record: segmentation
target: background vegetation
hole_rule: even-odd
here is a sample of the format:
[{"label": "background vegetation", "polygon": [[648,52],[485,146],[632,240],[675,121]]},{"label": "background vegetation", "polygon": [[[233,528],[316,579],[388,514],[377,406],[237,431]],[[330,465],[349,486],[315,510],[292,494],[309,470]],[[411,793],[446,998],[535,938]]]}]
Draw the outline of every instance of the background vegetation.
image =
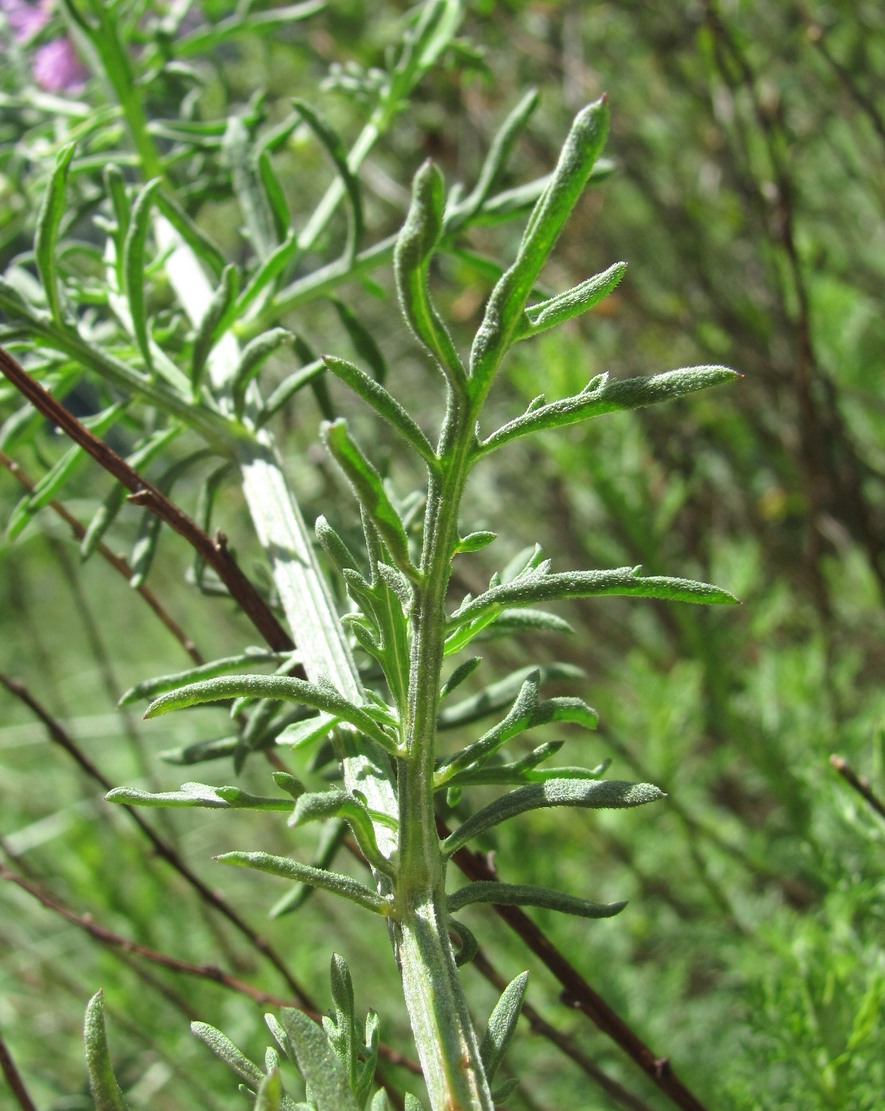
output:
[{"label": "background vegetation", "polygon": [[[882,818],[829,763],[834,751],[885,793],[882,603],[885,586],[885,405],[881,388],[885,111],[877,78],[885,67],[885,13],[874,3],[512,3],[473,3],[457,47],[426,80],[366,167],[370,224],[379,238],[401,225],[411,173],[430,154],[451,180],[473,181],[493,132],[529,85],[541,89],[541,105],[514,158],[512,185],[548,170],[575,108],[607,91],[613,111],[612,176],[585,197],[547,279],[561,289],[623,257],[631,264],[625,281],[599,311],[513,359],[497,395],[504,412],[544,390],[550,398],[572,393],[602,369],[628,376],[702,362],[731,364],[746,376],[739,384],[645,413],[615,416],[529,447],[504,470],[489,468],[474,507],[476,528],[500,526],[513,550],[538,538],[560,566],[641,565],[722,584],[744,600],[740,611],[708,612],[613,600],[569,607],[574,637],[545,637],[542,651],[586,670],[577,688],[601,713],[586,759],[613,758],[613,775],[660,783],[671,799],[634,817],[543,814],[497,838],[496,860],[506,879],[631,900],[624,915],[603,923],[536,915],[555,942],[709,1108],[877,1108],[885,1091]],[[211,981],[165,971],[97,940],[9,881],[0,886],[0,1028],[40,1108],[88,1108],[79,1033],[86,998],[104,987],[119,1072],[132,1107],[237,1107],[230,1076],[186,1030],[189,1017],[212,1022],[260,1058],[263,1008]],[[142,678],[186,666],[188,657],[126,583],[93,558],[82,566],[68,526],[47,507],[13,540],[0,541],[0,672],[23,680],[109,782],[173,789],[185,776],[156,755],[222,733],[224,716],[206,712],[147,723],[113,709],[121,691]],[[216,964],[272,993],[286,991],[256,948],[217,917],[167,865],[18,697],[0,691],[0,785],[3,864],[110,931],[196,964]],[[272,116],[295,94],[319,105],[346,134],[356,134],[360,104],[354,90],[399,32],[404,5],[338,2],[289,29],[234,38],[204,65],[216,114],[240,108],[262,87]],[[374,941],[332,901],[318,895],[296,916],[264,920],[280,892],[276,881],[214,868],[210,856],[239,843],[287,851],[278,826],[246,814],[220,836],[212,812],[177,812],[158,823],[183,860],[283,953],[313,996],[326,1002],[329,937],[353,968],[359,1007],[381,1010],[384,1041],[406,1049],[406,1028]],[[530,1002],[648,1108],[669,1105],[608,1040],[559,998],[559,987],[488,911],[469,918],[483,948],[507,978],[531,967]],[[185,583],[190,555],[179,540],[164,534],[147,583],[208,658],[237,652],[255,636],[224,599],[207,599]],[[22,153],[28,115],[14,106],[15,66],[7,68],[0,108],[0,264],[30,248],[24,232],[47,171]],[[624,1105],[526,1027],[519,1040],[517,1108],[606,1108]],[[306,515],[351,518],[342,483],[315,446],[319,413],[310,398],[280,417],[280,435]],[[384,271],[347,291],[398,377],[424,387]],[[450,312],[469,335],[489,286],[477,256],[451,256],[439,277]],[[4,451],[36,478],[65,450],[63,439],[45,425],[29,441],[17,433],[18,398],[3,386]],[[291,144],[285,189],[302,212],[329,181],[322,154],[308,141]],[[86,463],[64,489],[65,509],[87,523],[110,488],[108,478]],[[218,517],[248,570],[261,577],[235,489],[222,494]],[[296,324],[316,349],[349,352],[335,309],[324,305]],[[200,220],[236,256],[236,225],[224,201],[205,197]],[[475,252],[506,256],[519,232],[508,225],[475,234]],[[138,544],[139,512],[122,512],[107,539],[116,551]],[[11,471],[0,473],[0,516],[13,519],[23,489]],[[176,485],[175,498],[192,509],[206,476],[196,471]],[[495,992],[467,971],[477,1012],[489,1011]],[[465,591],[484,581],[480,556],[462,572]],[[230,782],[230,760],[199,771]]]}]

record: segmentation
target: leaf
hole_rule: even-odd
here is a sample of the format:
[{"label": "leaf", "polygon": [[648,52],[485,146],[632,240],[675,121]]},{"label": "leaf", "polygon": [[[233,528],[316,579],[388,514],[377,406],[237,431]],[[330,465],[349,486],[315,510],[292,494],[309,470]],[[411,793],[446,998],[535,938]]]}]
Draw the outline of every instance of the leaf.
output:
[{"label": "leaf", "polygon": [[491,544],[497,537],[497,533],[489,531],[477,531],[459,539],[453,552],[453,556],[460,554],[472,553],[480,550]]},{"label": "leaf", "polygon": [[347,241],[343,256],[348,266],[351,266],[361,243],[363,232],[363,217],[361,187],[358,179],[349,166],[347,154],[339,136],[314,108],[303,100],[293,99],[293,106],[330,156],[335,166],[349,202],[349,221]]},{"label": "leaf", "polygon": [[37,267],[46,296],[50,314],[54,323],[63,326],[65,322],[64,305],[57,264],[59,227],[66,207],[66,189],[70,166],[75,150],[75,144],[71,143],[63,147],[59,152],[47,187],[44,193],[37,219],[34,247]]},{"label": "leaf", "polygon": [[330,686],[322,686],[288,676],[241,675],[230,677],[221,677],[188,685],[164,694],[151,703],[143,717],[150,718],[175,710],[195,705],[241,697],[274,699],[297,702],[334,715],[350,724],[390,752],[396,752],[396,744],[364,710],[350,702]]},{"label": "leaf", "polygon": [[275,170],[269,151],[265,148],[258,153],[256,161],[256,170],[258,179],[262,186],[273,221],[277,239],[282,242],[290,237],[292,219],[285,191]]},{"label": "leaf", "polygon": [[293,807],[291,798],[277,798],[252,795],[235,786],[224,786],[216,787],[201,783],[190,782],[182,784],[179,791],[163,792],[148,792],[137,788],[125,787],[112,789],[105,797],[105,801],[144,807],[196,807],[222,809],[242,809],[287,812]]},{"label": "leaf", "polygon": [[278,1068],[273,1068],[263,1079],[258,1088],[254,1105],[254,1111],[280,1111],[283,1092],[280,1073]]},{"label": "leaf", "polygon": [[373,819],[365,803],[347,792],[333,789],[328,791],[305,793],[298,799],[288,825],[297,827],[312,821],[339,818],[347,822],[364,856],[372,867],[388,875],[394,875],[394,869],[390,861],[385,858],[378,847]]},{"label": "leaf", "polygon": [[454,705],[442,708],[438,716],[438,729],[444,729],[465,726],[499,711],[512,703],[529,675],[538,670],[541,683],[555,680],[584,678],[584,671],[572,664],[555,663],[538,668],[526,667],[518,670],[503,679],[488,685],[481,691]]},{"label": "leaf", "polygon": [[524,306],[534,287],[541,270],[554,246],[565,223],[586,184],[593,166],[604,146],[608,130],[608,111],[604,99],[595,102],[578,113],[563,147],[556,169],[536,204],[530,217],[515,262],[496,285],[489,299],[482,322],[475,336],[470,358],[470,392],[475,401],[485,396],[502,357],[511,343],[523,317]]},{"label": "leaf", "polygon": [[539,602],[597,596],[632,596],[708,604],[737,604],[737,598],[716,586],[696,581],[662,576],[641,577],[639,567],[625,567],[606,571],[578,571],[554,573],[539,573],[533,570],[509,582],[498,585],[462,605],[450,620],[450,627],[456,628],[467,621],[473,621],[503,607],[530,605]]},{"label": "leaf", "polygon": [[321,434],[324,442],[350,482],[361,507],[377,530],[387,548],[394,563],[414,582],[420,575],[411,561],[407,536],[401,519],[384,487],[381,477],[350,436],[346,421],[341,419],[323,424]]},{"label": "leaf", "polygon": [[492,1081],[502,1061],[516,1028],[524,998],[528,981],[529,972],[523,972],[506,987],[495,1006],[489,1019],[488,1026],[480,1046],[480,1057],[488,1082]]},{"label": "leaf", "polygon": [[337,298],[331,298],[331,302],[342,324],[347,332],[356,353],[371,369],[373,380],[383,385],[387,377],[387,366],[383,355],[372,333],[346,304]]},{"label": "leaf", "polygon": [[539,101],[538,90],[529,90],[510,113],[495,136],[487,154],[473,190],[457,207],[450,220],[446,220],[446,230],[451,231],[471,221],[483,207],[509,160],[517,140],[526,127]]},{"label": "leaf", "polygon": [[429,263],[442,232],[444,200],[444,183],[440,171],[428,159],[414,177],[411,203],[404,226],[398,236],[394,250],[394,267],[400,302],[408,323],[415,335],[433,355],[453,389],[462,395],[466,386],[466,371],[449,334],[432,303],[428,288]]},{"label": "leaf", "polygon": [[296,392],[306,385],[315,383],[317,379],[321,377],[326,368],[322,359],[317,359],[304,366],[285,379],[273,392],[267,399],[262,408],[258,426],[263,427],[273,416],[277,414]]},{"label": "leaf", "polygon": [[465,885],[448,897],[449,910],[454,913],[468,905],[476,903],[486,903],[497,905],[533,906],[551,909],[576,916],[595,919],[612,917],[624,909],[627,903],[622,901],[606,904],[600,904],[540,886],[479,881]]},{"label": "leaf", "polygon": [[128,306],[135,338],[146,367],[152,371],[154,363],[145,298],[145,246],[154,196],[161,184],[161,178],[154,178],[141,189],[132,205],[131,214],[124,241],[122,262],[123,290]]},{"label": "leaf", "polygon": [[126,706],[145,699],[152,699],[165,692],[179,688],[186,684],[208,679],[234,671],[247,665],[266,663],[279,664],[285,658],[279,653],[259,648],[252,648],[239,655],[219,659],[186,670],[143,681],[129,689],[119,698],[118,707]]},{"label": "leaf", "polygon": [[236,417],[241,418],[245,407],[248,386],[258,374],[268,358],[282,345],[292,343],[294,336],[287,328],[277,327],[263,333],[248,343],[241,353],[238,365],[234,373],[231,389]]},{"label": "leaf", "polygon": [[503,796],[476,812],[443,842],[442,849],[445,855],[450,855],[478,834],[519,814],[538,808],[565,806],[598,809],[634,807],[666,797],[660,789],[650,784],[609,780],[597,781],[559,779],[520,788]]},{"label": "leaf", "polygon": [[272,252],[275,246],[272,215],[264,192],[258,183],[250,146],[251,142],[248,128],[242,117],[233,116],[228,119],[222,143],[222,155],[230,170],[234,192],[245,220],[247,236],[259,258],[266,259]]},{"label": "leaf", "polygon": [[597,713],[579,699],[560,697],[541,701],[538,696],[540,681],[540,671],[536,669],[530,672],[505,719],[475,742],[441,763],[434,777],[434,788],[440,787],[460,771],[482,767],[503,745],[523,732],[553,722],[564,722],[579,724],[588,729],[595,729],[598,719]]},{"label": "leaf", "polygon": [[237,300],[234,312],[234,319],[244,319],[247,310],[268,287],[292,262],[298,252],[298,239],[294,232],[290,231],[280,244],[265,258],[249,281]]},{"label": "leaf", "polygon": [[99,991],[90,999],[85,1013],[84,1034],[86,1061],[90,1087],[96,1111],[126,1111],[127,1106],[112,1067],[105,1026],[103,993]]},{"label": "leaf", "polygon": [[594,276],[569,290],[530,307],[525,310],[522,326],[518,328],[514,338],[518,340],[535,336],[585,312],[600,302],[618,285],[626,270],[627,264],[619,261],[602,273]]},{"label": "leaf", "polygon": [[238,1076],[253,1088],[257,1088],[264,1078],[261,1070],[240,1051],[229,1038],[216,1028],[203,1022],[192,1022],[190,1028],[192,1033],[201,1041]]},{"label": "leaf", "polygon": [[583,391],[577,395],[527,410],[525,414],[507,423],[479,444],[476,450],[476,457],[485,455],[513,439],[533,432],[565,426],[609,412],[632,409],[675,399],[690,393],[739,378],[735,371],[719,366],[702,366],[675,370],[655,375],[612,381],[606,373],[593,379]]},{"label": "leaf", "polygon": [[[313,861],[312,867],[321,870],[328,870],[343,843],[347,833],[347,824],[342,821],[334,821],[326,824],[322,831]],[[300,882],[293,885],[291,889],[275,903],[268,913],[269,918],[275,918],[299,910],[314,892],[314,886]]]},{"label": "leaf", "polygon": [[233,264],[227,264],[222,272],[221,281],[205,309],[196,330],[191,361],[190,379],[194,398],[198,398],[209,355],[224,333],[235,309],[235,303],[239,289],[239,269]]},{"label": "leaf", "polygon": [[440,693],[440,702],[446,698],[472,674],[482,662],[482,657],[473,657],[463,662],[457,667],[453,671],[442,687]]},{"label": "leaf", "polygon": [[311,1101],[318,1111],[360,1111],[340,1063],[320,1026],[304,1013],[291,1008],[284,1008],[281,1012],[282,1024],[289,1037],[299,1070],[309,1088]]},{"label": "leaf", "polygon": [[130,586],[134,589],[139,589],[146,579],[153,561],[160,535],[162,519],[149,509],[145,509],[141,515],[138,530],[130,558],[130,564],[131,572],[129,580]]},{"label": "leaf", "polygon": [[340,536],[330,525],[325,517],[322,515],[316,519],[315,532],[318,540],[326,555],[341,575],[347,569],[356,571],[358,566],[357,560]]},{"label": "leaf", "polygon": [[304,864],[297,861],[263,852],[232,851],[216,857],[219,862],[248,867],[287,879],[311,885],[338,895],[383,916],[389,916],[393,910],[389,901],[358,881],[348,876]]},{"label": "leaf", "polygon": [[355,365],[337,357],[326,355],[323,359],[325,366],[361,397],[402,436],[434,471],[438,470],[439,462],[431,445],[424,434],[412,418],[393,396],[378,382]]}]

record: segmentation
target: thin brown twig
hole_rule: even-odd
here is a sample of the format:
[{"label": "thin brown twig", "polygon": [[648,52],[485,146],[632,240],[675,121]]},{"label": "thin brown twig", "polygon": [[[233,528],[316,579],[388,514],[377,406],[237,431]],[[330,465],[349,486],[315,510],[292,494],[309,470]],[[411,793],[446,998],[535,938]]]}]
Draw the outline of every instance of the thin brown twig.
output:
[{"label": "thin brown twig", "polygon": [[857,793],[861,795],[874,811],[878,813],[881,817],[885,819],[885,803],[873,791],[867,779],[858,775],[850,766],[844,758],[837,754],[832,754],[829,759],[830,764],[838,773]]},{"label": "thin brown twig", "polygon": [[[91,914],[79,914],[51,895],[40,886],[0,864],[0,879],[15,884],[45,907],[85,932],[102,944],[142,958],[174,972],[209,980],[242,995],[263,1006],[294,1007],[304,1012],[318,1022],[322,1020],[322,1013],[300,1003],[257,988],[234,976],[214,964],[195,964],[169,955],[120,935],[95,921]],[[379,1048],[380,1054],[391,1064],[403,1067],[416,1074],[420,1074],[420,1066],[414,1061],[383,1043]]]},{"label": "thin brown twig", "polygon": [[259,592],[242,571],[227,546],[226,536],[220,532],[212,538],[158,488],[133,468],[102,440],[91,432],[39,383],[25,371],[9,352],[0,347],[0,369],[15,387],[48,419],[57,425],[123,485],[130,490],[130,500],[147,508],[188,541],[202,559],[213,568],[245,614],[275,651],[288,651],[294,647],[292,640]]},{"label": "thin brown twig", "polygon": [[30,1098],[23,1081],[15,1065],[14,1061],[2,1036],[0,1036],[0,1067],[12,1094],[16,1097],[19,1107],[24,1111],[37,1111],[37,1107]]},{"label": "thin brown twig", "polygon": [[[198,666],[206,660],[192,641],[163,605],[151,589],[143,583],[135,588],[164,625],[182,646],[184,650]],[[96,545],[96,552],[129,582],[132,578],[132,569],[126,559],[115,553],[102,541]],[[86,533],[85,527],[67,509],[64,505],[56,500],[51,500],[47,506],[68,525],[77,540],[81,542]],[[36,484],[18,462],[0,450],[0,461],[27,491],[33,492]]]},{"label": "thin brown twig", "polygon": [[[150,842],[156,854],[180,874],[206,904],[211,906],[231,923],[248,941],[279,973],[289,988],[304,1007],[316,1010],[316,1005],[306,991],[294,977],[277,951],[226,903],[221,895],[211,889],[187,866],[173,846],[159,836],[134,808],[123,806],[122,810]],[[27,706],[44,725],[51,739],[70,755],[80,768],[106,791],[112,790],[112,786],[59,722],[45,709],[20,680],[13,679],[0,672],[0,684]]]}]

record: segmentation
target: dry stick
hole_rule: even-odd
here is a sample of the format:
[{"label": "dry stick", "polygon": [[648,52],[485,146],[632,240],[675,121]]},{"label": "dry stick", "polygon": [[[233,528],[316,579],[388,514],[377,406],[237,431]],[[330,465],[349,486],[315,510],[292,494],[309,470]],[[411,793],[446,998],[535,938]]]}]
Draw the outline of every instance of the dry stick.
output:
[{"label": "dry stick", "polygon": [[877,812],[881,817],[885,818],[885,804],[873,791],[867,779],[857,775],[844,758],[837,754],[832,754],[829,759],[830,764],[850,785],[858,793],[863,797],[873,810]]},{"label": "dry stick", "polygon": [[[189,883],[204,901],[216,909],[276,968],[290,989],[304,1007],[316,1010],[316,1005],[307,993],[295,979],[280,956],[268,942],[257,934],[226,902],[221,896],[212,890],[187,866],[173,847],[159,836],[133,807],[124,807],[123,811],[138,827],[151,843],[158,856],[163,859]],[[84,772],[106,791],[112,790],[112,785],[85,754],[63,727],[31,694],[23,683],[0,672],[0,683],[29,708],[45,726],[52,740],[67,752]]]},{"label": "dry stick", "polygon": [[[88,914],[79,915],[36,884],[0,864],[0,879],[10,882],[25,891],[45,907],[84,931],[103,945],[130,953],[175,972],[210,980],[222,986],[246,996],[262,1006],[287,1007],[297,1006],[317,1022],[322,1020],[322,1013],[271,993],[258,989],[226,972],[215,964],[193,964],[131,940],[99,924]],[[420,1066],[414,1061],[383,1044],[378,1051],[392,1064],[403,1067],[416,1074],[420,1074]]]},{"label": "dry stick", "polygon": [[[184,650],[197,665],[204,663],[205,659],[178,623],[173,618],[150,588],[143,584],[135,588],[164,625],[180,643]],[[115,553],[102,542],[96,544],[96,552],[129,582],[132,577],[132,569],[126,559]],[[86,533],[85,527],[58,500],[51,500],[48,505],[71,529],[73,534],[78,541],[82,541]],[[27,491],[33,492],[36,484],[19,463],[0,450],[0,461]]]},{"label": "dry stick", "polygon": [[[657,1057],[632,1029],[598,994],[552,943],[538,926],[517,906],[494,905],[494,910],[541,960],[563,986],[562,1001],[584,1014],[605,1034],[616,1042],[674,1104],[686,1111],[706,1111],[704,1106],[676,1075],[668,1058]],[[482,854],[463,848],[453,854],[453,859],[464,874],[472,880],[493,881],[498,877]]]},{"label": "dry stick", "polygon": [[0,1036],[0,1068],[12,1093],[16,1098],[22,1111],[37,1111],[37,1107],[30,1098],[23,1082],[2,1036]]},{"label": "dry stick", "polygon": [[241,570],[227,547],[226,537],[220,532],[213,538],[204,531],[157,487],[141,475],[103,441],[92,433],[41,385],[27,373],[7,351],[0,346],[0,369],[18,390],[48,419],[62,428],[73,441],[78,444],[123,485],[131,491],[130,500],[149,509],[187,540],[199,555],[215,570],[236,602],[271,647],[277,651],[290,651],[294,646],[292,640],[255,587]]}]

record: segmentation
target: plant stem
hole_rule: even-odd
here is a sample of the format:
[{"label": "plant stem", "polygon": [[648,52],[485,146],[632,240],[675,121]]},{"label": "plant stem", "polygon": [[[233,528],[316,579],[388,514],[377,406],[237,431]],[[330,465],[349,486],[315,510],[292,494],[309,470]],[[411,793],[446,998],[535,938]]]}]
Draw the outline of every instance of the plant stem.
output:
[{"label": "plant stem", "polygon": [[[433,776],[435,767],[437,716],[443,657],[446,598],[460,502],[467,474],[472,424],[465,406],[451,398],[440,446],[441,474],[430,476],[420,582],[416,589],[409,694],[409,714],[403,733],[409,755],[401,762],[399,779],[400,853],[397,899],[400,915],[397,937],[405,996],[433,1107],[451,1110],[473,1108],[491,1111],[493,1103],[480,1058],[478,1045],[448,935],[444,866],[436,824]],[[442,1051],[429,1056],[421,1045],[438,1045]]]}]

